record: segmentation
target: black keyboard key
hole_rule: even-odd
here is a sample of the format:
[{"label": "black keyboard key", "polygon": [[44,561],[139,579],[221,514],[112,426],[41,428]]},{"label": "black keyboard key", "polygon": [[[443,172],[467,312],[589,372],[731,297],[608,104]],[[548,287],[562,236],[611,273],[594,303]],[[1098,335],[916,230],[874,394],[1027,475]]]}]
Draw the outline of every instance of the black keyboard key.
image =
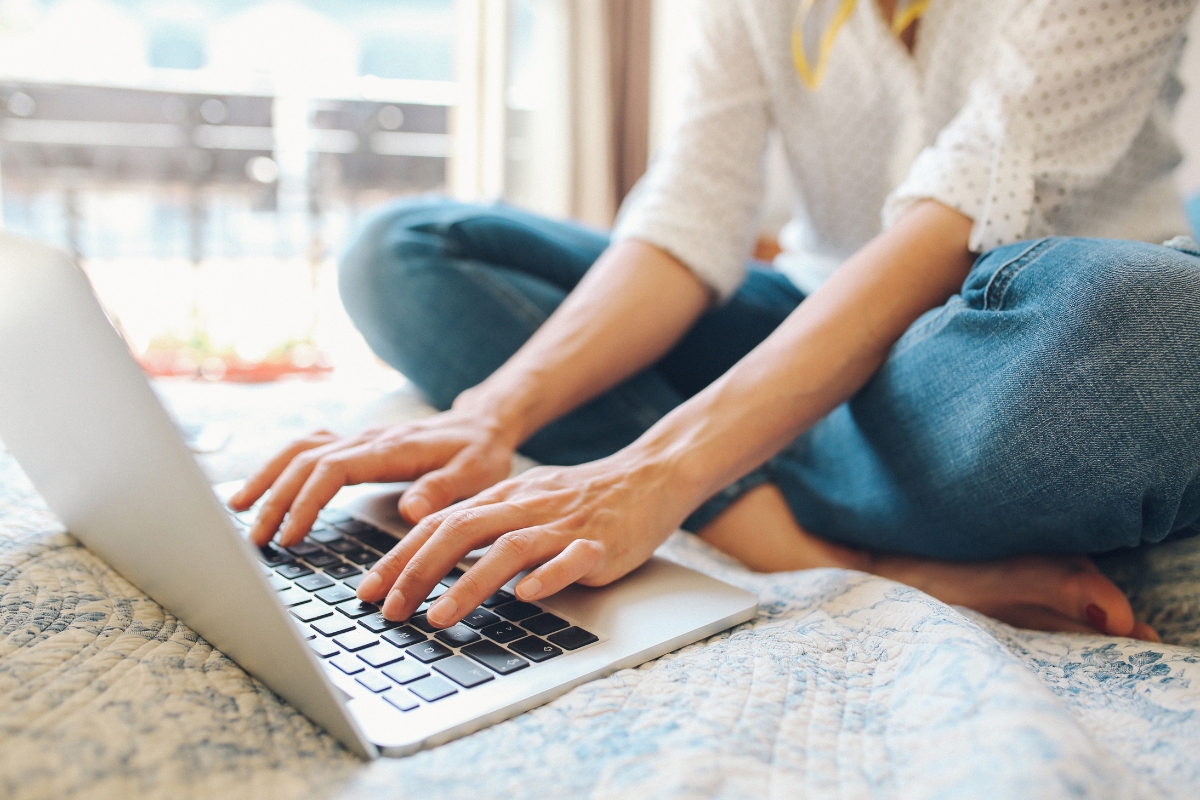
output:
[{"label": "black keyboard key", "polygon": [[355,628],[354,623],[340,616],[331,616],[317,621],[312,624],[313,629],[327,637],[333,637],[347,632]]},{"label": "black keyboard key", "polygon": [[323,590],[316,592],[316,597],[330,605],[336,605],[350,599],[355,597],[354,591],[343,585],[336,584]]},{"label": "black keyboard key", "polygon": [[410,694],[406,692],[391,692],[384,695],[384,699],[391,705],[401,711],[410,711],[419,707],[420,703]]},{"label": "black keyboard key", "polygon": [[320,546],[313,542],[306,539],[297,544],[286,549],[295,556],[307,559],[310,556],[323,552]]},{"label": "black keyboard key", "polygon": [[425,641],[426,637],[416,630],[408,626],[403,626],[394,630],[390,630],[383,634],[382,638],[398,647],[405,648],[411,645]]},{"label": "black keyboard key", "polygon": [[579,627],[571,627],[547,637],[549,641],[567,650],[575,650],[599,640],[597,636]]},{"label": "black keyboard key", "polygon": [[418,614],[411,617],[408,623],[426,633],[431,634],[438,632],[441,629],[433,625],[429,622],[424,614]]},{"label": "black keyboard key", "polygon": [[490,672],[471,660],[459,655],[439,662],[434,665],[434,670],[450,678],[464,688],[471,688],[495,679]]},{"label": "black keyboard key", "polygon": [[375,613],[359,619],[359,624],[375,633],[380,633],[400,626],[401,623],[385,619],[381,613]]},{"label": "black keyboard key", "polygon": [[505,619],[512,621],[519,621],[532,616],[542,613],[542,609],[533,604],[520,601],[515,601],[496,607],[493,611]]},{"label": "black keyboard key", "polygon": [[540,662],[561,655],[563,651],[559,648],[537,637],[531,636],[509,645],[512,650],[534,662]]},{"label": "black keyboard key", "polygon": [[332,525],[340,530],[345,534],[355,535],[357,533],[377,530],[374,526],[364,521],[352,518],[339,521],[330,521]]},{"label": "black keyboard key", "polygon": [[379,675],[374,673],[367,673],[356,678],[356,681],[374,693],[380,693],[391,689],[393,685],[390,681]]},{"label": "black keyboard key", "polygon": [[429,670],[417,662],[410,659],[406,659],[382,670],[383,674],[400,684],[407,684],[430,675]]},{"label": "black keyboard key", "polygon": [[427,702],[434,702],[456,693],[457,689],[451,684],[442,679],[435,676],[430,676],[414,683],[409,686],[409,690]]},{"label": "black keyboard key", "polygon": [[368,648],[364,651],[358,654],[359,658],[372,667],[380,668],[404,659],[403,651],[385,642],[381,642],[377,646]]},{"label": "black keyboard key", "polygon": [[348,578],[343,581],[348,586],[357,591],[359,585],[365,576],[362,573]]},{"label": "black keyboard key", "polygon": [[342,563],[337,565],[325,568],[326,575],[339,580],[344,580],[355,575],[359,575],[362,571],[358,567],[348,564]]},{"label": "black keyboard key", "polygon": [[516,598],[508,592],[503,590],[499,590],[488,598],[483,601],[482,606],[486,608],[492,608],[512,601]]},{"label": "black keyboard key", "polygon": [[259,548],[259,556],[263,563],[269,566],[274,567],[294,561],[294,557],[290,554],[271,543]]},{"label": "black keyboard key", "polygon": [[427,596],[425,601],[431,601],[435,600],[447,591],[447,587],[439,582],[433,588]]},{"label": "black keyboard key", "polygon": [[331,616],[333,610],[311,600],[303,604],[297,605],[289,609],[291,614],[297,619],[303,622],[311,622],[326,617]]},{"label": "black keyboard key", "polygon": [[448,587],[452,586],[458,579],[460,577],[464,574],[462,570],[455,568],[439,582]]},{"label": "black keyboard key", "polygon": [[276,571],[278,574],[286,579],[292,580],[309,575],[314,574],[311,568],[299,563],[292,563],[279,567]]},{"label": "black keyboard key", "polygon": [[376,555],[361,547],[356,548],[342,553],[342,557],[351,562],[357,564],[362,565],[375,562],[378,559]]},{"label": "black keyboard key", "polygon": [[328,662],[347,675],[353,675],[366,671],[363,663],[350,654],[343,654],[332,658]]},{"label": "black keyboard key", "polygon": [[338,509],[327,509],[320,510],[318,516],[320,520],[330,525],[335,525],[347,522],[353,519],[350,515],[343,511]]},{"label": "black keyboard key", "polygon": [[480,635],[470,628],[461,624],[457,624],[449,628],[439,631],[435,636],[436,639],[452,647],[459,647],[479,641],[481,639]]},{"label": "black keyboard key", "polygon": [[496,615],[482,608],[478,608],[463,618],[462,622],[470,627],[478,629],[500,622],[500,618]]},{"label": "black keyboard key", "polygon": [[376,636],[360,628],[356,628],[348,632],[337,636],[333,640],[340,648],[349,652],[355,652],[373,647],[379,643]]},{"label": "black keyboard key", "polygon": [[328,658],[341,652],[338,647],[328,640],[317,637],[308,642],[310,646],[317,655],[321,658]]},{"label": "black keyboard key", "polygon": [[298,579],[295,584],[306,590],[311,592],[320,590],[334,585],[334,581],[324,575],[318,573]]},{"label": "black keyboard key", "polygon": [[307,537],[308,538],[322,544],[342,539],[342,534],[335,529],[326,527],[314,527]]},{"label": "black keyboard key", "polygon": [[275,591],[282,591],[291,588],[291,583],[272,573],[268,573],[267,578],[268,582]]},{"label": "black keyboard key", "polygon": [[540,636],[544,636],[569,627],[569,622],[549,613],[546,613],[527,619],[522,622],[522,626],[532,633]]},{"label": "black keyboard key", "polygon": [[304,557],[305,561],[313,567],[322,568],[341,563],[340,558],[333,554],[323,551],[312,555]]},{"label": "black keyboard key", "polygon": [[501,622],[485,627],[482,631],[484,635],[493,640],[502,643],[510,642],[525,636],[526,632],[511,623]]},{"label": "black keyboard key", "polygon": [[529,662],[517,656],[489,641],[481,641],[463,648],[461,652],[480,662],[501,675],[506,675],[529,666]]},{"label": "black keyboard key", "polygon": [[379,612],[378,607],[374,604],[361,601],[356,598],[353,598],[337,605],[338,611],[343,614],[352,619],[357,619]]},{"label": "black keyboard key", "polygon": [[358,541],[371,548],[381,553],[385,554],[398,543],[398,539],[376,528],[371,530],[353,535]]},{"label": "black keyboard key", "polygon": [[342,537],[325,543],[324,544],[327,549],[334,552],[341,553],[347,552],[353,550],[360,549],[358,542],[354,540]]},{"label": "black keyboard key", "polygon": [[451,651],[440,643],[433,641],[428,641],[411,646],[404,651],[409,655],[423,663],[429,663],[453,655]]},{"label": "black keyboard key", "polygon": [[298,588],[294,587],[289,587],[276,595],[286,608],[310,601],[311,597],[309,594]]}]

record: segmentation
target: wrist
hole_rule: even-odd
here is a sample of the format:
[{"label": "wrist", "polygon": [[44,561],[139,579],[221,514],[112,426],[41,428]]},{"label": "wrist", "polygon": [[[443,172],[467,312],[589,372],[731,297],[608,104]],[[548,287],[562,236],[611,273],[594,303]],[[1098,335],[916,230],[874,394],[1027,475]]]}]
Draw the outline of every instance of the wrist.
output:
[{"label": "wrist", "polygon": [[461,392],[454,400],[451,407],[456,412],[466,414],[479,420],[493,432],[494,436],[514,450],[534,432],[529,429],[529,416],[526,405],[516,393],[505,391],[503,387],[493,386],[490,380]]}]

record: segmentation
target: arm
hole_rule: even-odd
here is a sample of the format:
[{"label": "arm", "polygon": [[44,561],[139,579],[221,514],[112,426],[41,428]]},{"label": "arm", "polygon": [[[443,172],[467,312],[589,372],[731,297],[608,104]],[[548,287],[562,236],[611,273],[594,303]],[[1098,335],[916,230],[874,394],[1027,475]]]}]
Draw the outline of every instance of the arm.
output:
[{"label": "arm", "polygon": [[960,287],[973,260],[967,249],[971,220],[940,204],[925,201],[911,208],[897,224],[864,247],[771,336],[719,380],[668,415],[630,446],[606,459],[570,468],[544,467],[498,485],[472,499],[425,518],[362,582],[359,597],[377,601],[393,586],[383,611],[391,618],[407,618],[436,582],[469,551],[491,543],[489,551],[429,611],[434,624],[451,625],[520,571],[541,564],[518,585],[518,595],[527,601],[549,595],[575,581],[594,585],[610,582],[643,563],[698,503],[766,459],[856,391],[871,377],[901,334],[920,314],[942,302]]}]

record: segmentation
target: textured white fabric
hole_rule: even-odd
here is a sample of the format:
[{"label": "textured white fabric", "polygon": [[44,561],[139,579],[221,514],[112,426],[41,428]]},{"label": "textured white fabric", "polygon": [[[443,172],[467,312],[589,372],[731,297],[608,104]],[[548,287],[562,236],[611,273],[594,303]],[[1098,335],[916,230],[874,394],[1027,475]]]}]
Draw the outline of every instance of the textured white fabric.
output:
[{"label": "textured white fabric", "polygon": [[794,215],[780,240],[785,250],[775,263],[805,291],[812,291],[842,262],[918,199],[933,198],[973,218],[970,247],[977,253],[1026,238],[1052,234],[1119,237],[1157,242],[1188,230],[1169,174],[1181,157],[1169,129],[1179,85],[1173,74],[1183,43],[1183,29],[1197,0],[988,0],[934,0],[921,21],[912,55],[891,33],[875,2],[860,2],[836,39],[822,86],[806,89],[793,67],[790,43],[796,0],[705,0],[700,7],[700,34],[689,63],[688,88],[681,122],[620,214],[614,238],[638,237],[672,253],[724,298],[740,284],[756,228],[764,187],[763,157],[770,128],[779,129],[796,197]]}]

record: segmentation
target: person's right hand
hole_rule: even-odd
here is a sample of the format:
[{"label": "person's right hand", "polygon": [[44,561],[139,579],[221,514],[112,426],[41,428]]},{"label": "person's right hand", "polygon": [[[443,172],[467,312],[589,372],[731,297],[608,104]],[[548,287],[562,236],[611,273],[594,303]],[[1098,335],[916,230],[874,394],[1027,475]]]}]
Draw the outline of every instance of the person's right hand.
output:
[{"label": "person's right hand", "polygon": [[356,436],[343,438],[322,430],[296,441],[277,455],[229,499],[229,506],[236,511],[247,510],[266,493],[249,538],[258,546],[266,545],[278,530],[282,546],[291,546],[303,539],[317,519],[318,513],[343,486],[367,482],[415,481],[402,495],[398,511],[411,523],[498,483],[509,475],[515,446],[499,424],[477,413],[453,409],[416,422],[368,430]]}]

